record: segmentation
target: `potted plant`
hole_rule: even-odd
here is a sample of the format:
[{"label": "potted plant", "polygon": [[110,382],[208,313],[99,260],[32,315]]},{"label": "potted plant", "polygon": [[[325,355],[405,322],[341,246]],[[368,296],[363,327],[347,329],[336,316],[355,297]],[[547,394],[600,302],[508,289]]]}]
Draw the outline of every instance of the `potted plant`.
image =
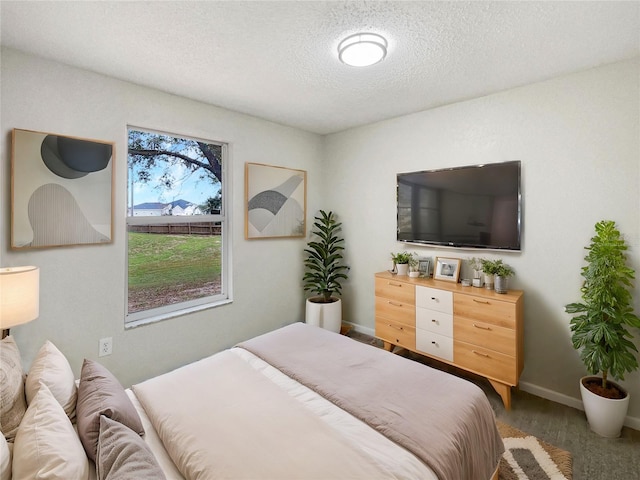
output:
[{"label": "potted plant", "polygon": [[568,313],[575,314],[570,323],[573,347],[580,351],[580,357],[591,376],[582,377],[580,387],[585,413],[591,429],[599,435],[607,437],[618,437],[626,416],[629,402],[629,393],[609,378],[624,380],[624,374],[638,370],[637,348],[632,341],[628,327],[640,328],[640,319],[633,311],[631,290],[635,271],[627,266],[625,251],[629,248],[612,220],[602,220],[595,225],[596,236],[592,237],[590,246],[584,248],[589,252],[585,258],[588,264],[582,268],[581,275],[584,279],[581,291],[582,302],[570,303],[565,308]]},{"label": "potted plant", "polygon": [[499,260],[494,261],[494,260],[485,259],[481,259],[482,269],[484,276],[484,280],[485,288],[490,290],[494,289],[494,276],[496,272]]},{"label": "potted plant", "polygon": [[514,274],[514,271],[512,267],[508,265],[503,263],[502,260],[497,260],[495,263],[494,280],[496,293],[506,294],[508,290],[507,284],[508,282],[508,278]]},{"label": "potted plant", "polygon": [[419,261],[417,257],[417,253],[413,253],[409,261],[409,276],[413,278],[416,278],[420,276],[419,267]]},{"label": "potted plant", "polygon": [[409,252],[401,252],[397,253],[391,253],[391,258],[394,264],[394,268],[398,275],[407,275],[409,267],[409,265],[413,258],[413,253]]},{"label": "potted plant", "polygon": [[306,300],[306,322],[336,332],[340,332],[342,320],[342,312],[341,299],[335,295],[341,293],[341,281],[348,278],[346,273],[350,268],[342,263],[343,259],[342,252],[344,239],[338,234],[341,230],[341,223],[337,222],[334,213],[320,210],[319,215],[315,217],[314,228],[311,233],[315,238],[309,242],[304,250],[307,256],[304,263],[306,271],[303,278],[304,290],[317,294]]},{"label": "potted plant", "polygon": [[470,267],[473,271],[474,276],[473,277],[473,281],[472,285],[475,287],[482,287],[483,283],[482,277],[483,271],[482,273],[483,267],[483,259],[481,258],[472,257],[468,262]]}]

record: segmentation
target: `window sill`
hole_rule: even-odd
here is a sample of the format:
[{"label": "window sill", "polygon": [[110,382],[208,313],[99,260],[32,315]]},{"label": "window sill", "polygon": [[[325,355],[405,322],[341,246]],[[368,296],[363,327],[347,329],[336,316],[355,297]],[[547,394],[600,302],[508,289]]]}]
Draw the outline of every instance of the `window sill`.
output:
[{"label": "window sill", "polygon": [[146,318],[133,321],[125,321],[125,330],[132,329],[151,324],[187,315],[201,311],[214,308],[232,303],[232,299],[225,299],[214,302],[195,306],[152,316]]}]

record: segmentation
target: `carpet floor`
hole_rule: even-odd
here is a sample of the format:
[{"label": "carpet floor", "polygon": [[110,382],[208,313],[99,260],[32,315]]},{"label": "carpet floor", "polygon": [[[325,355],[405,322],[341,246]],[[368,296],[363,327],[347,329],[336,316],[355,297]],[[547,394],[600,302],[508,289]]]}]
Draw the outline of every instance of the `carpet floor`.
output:
[{"label": "carpet floor", "polygon": [[[569,452],[572,456],[573,480],[640,480],[640,431],[624,427],[620,438],[608,439],[601,437],[590,431],[583,411],[547,400],[517,389],[512,389],[512,410],[506,411],[499,396],[486,379],[419,355],[405,351],[398,353],[416,361],[444,370],[473,382],[485,391],[498,420],[535,437],[542,441]],[[359,341],[381,347],[381,342],[370,336],[351,330],[347,335]]]}]

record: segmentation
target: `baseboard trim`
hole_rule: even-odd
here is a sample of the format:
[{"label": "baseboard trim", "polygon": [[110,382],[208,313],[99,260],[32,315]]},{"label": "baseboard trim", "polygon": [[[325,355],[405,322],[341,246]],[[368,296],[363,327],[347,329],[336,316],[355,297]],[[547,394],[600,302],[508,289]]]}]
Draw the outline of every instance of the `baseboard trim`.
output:
[{"label": "baseboard trim", "polygon": [[375,337],[375,329],[367,327],[357,324],[345,321],[342,322],[352,327],[356,332],[368,335],[372,337]]},{"label": "baseboard trim", "polygon": [[[528,382],[520,382],[518,387],[522,390],[532,394],[552,401],[561,404],[584,411],[584,408],[581,400],[573,397],[562,394]],[[636,417],[628,416],[625,419],[624,425],[630,428],[640,431],[640,418]]]}]

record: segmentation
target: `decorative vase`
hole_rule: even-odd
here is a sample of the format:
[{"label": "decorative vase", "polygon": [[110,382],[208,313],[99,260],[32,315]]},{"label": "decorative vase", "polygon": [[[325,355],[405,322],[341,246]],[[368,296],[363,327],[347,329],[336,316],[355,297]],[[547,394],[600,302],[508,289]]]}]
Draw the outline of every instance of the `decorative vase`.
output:
[{"label": "decorative vase", "polygon": [[341,299],[335,297],[331,297],[334,301],[327,303],[317,302],[322,297],[312,297],[306,300],[306,307],[305,318],[307,324],[317,326],[324,329],[339,333],[341,329],[342,319],[342,314]]},{"label": "decorative vase", "polygon": [[496,275],[495,278],[495,289],[496,293],[505,294],[508,292],[507,284],[508,282],[508,277],[504,277]]},{"label": "decorative vase", "polygon": [[601,436],[609,438],[615,438],[619,437],[627,414],[630,397],[629,393],[617,384],[609,381],[627,395],[621,399],[611,399],[600,396],[592,392],[584,385],[585,381],[596,379],[601,381],[601,377],[587,376],[580,379],[580,389],[585,413],[590,427],[592,431]]},{"label": "decorative vase", "polygon": [[494,275],[492,274],[484,274],[484,285],[486,289],[493,290],[494,288]]},{"label": "decorative vase", "polygon": [[409,264],[396,264],[397,272],[398,275],[406,276],[408,273]]}]

